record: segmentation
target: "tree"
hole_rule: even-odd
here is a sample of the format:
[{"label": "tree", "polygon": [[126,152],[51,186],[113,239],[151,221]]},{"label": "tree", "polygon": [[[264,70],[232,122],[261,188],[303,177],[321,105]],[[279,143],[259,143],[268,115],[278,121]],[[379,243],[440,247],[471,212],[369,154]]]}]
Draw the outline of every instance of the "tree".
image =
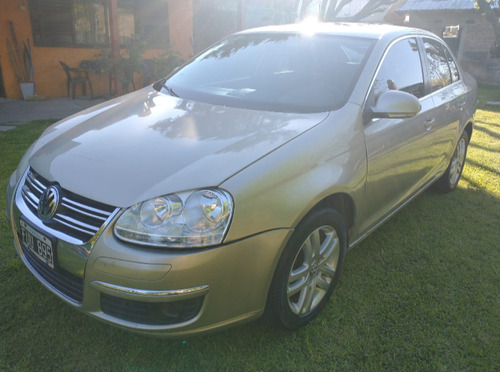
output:
[{"label": "tree", "polygon": [[347,5],[353,2],[357,2],[365,5],[362,5],[357,13],[351,16],[342,18],[342,20],[346,20],[356,22],[361,20],[375,13],[382,12],[385,6],[389,6],[398,0],[299,0],[298,5],[297,13],[300,19],[304,19],[311,16],[319,20],[332,21],[338,20],[338,16],[345,7]]},{"label": "tree", "polygon": [[475,6],[483,15],[487,21],[491,23],[495,36],[495,43],[490,51],[493,57],[500,58],[500,12],[497,0],[475,0]]}]

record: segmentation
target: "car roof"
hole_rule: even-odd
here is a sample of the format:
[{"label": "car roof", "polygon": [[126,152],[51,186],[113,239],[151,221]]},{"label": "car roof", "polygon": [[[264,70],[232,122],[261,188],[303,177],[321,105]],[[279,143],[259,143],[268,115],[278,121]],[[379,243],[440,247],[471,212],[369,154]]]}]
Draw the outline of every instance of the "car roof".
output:
[{"label": "car roof", "polygon": [[346,23],[309,22],[308,22],[284,25],[270,26],[251,29],[240,32],[239,34],[258,33],[271,33],[292,34],[296,33],[313,34],[340,35],[354,37],[359,37],[377,39],[381,39],[387,37],[391,39],[410,34],[433,36],[436,35],[420,29],[384,24]]}]

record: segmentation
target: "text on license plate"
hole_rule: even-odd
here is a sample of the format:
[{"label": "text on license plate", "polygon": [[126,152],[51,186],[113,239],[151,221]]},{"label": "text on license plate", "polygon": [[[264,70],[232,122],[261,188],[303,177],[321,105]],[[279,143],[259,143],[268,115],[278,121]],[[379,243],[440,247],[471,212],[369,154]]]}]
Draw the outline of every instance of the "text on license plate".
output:
[{"label": "text on license plate", "polygon": [[54,269],[54,253],[51,240],[47,237],[32,228],[26,223],[21,219],[20,222],[22,241],[26,247],[32,251],[39,259],[53,269]]}]

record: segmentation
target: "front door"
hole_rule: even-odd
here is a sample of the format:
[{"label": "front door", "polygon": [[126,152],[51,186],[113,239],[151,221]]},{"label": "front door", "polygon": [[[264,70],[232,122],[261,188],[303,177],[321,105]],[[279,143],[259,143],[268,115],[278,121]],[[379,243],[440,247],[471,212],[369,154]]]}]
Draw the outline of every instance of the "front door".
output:
[{"label": "front door", "polygon": [[432,125],[435,121],[434,114],[434,104],[431,96],[425,96],[425,90],[422,66],[417,40],[413,38],[407,38],[399,41],[390,47],[377,74],[369,99],[368,104],[374,104],[379,96],[387,90],[401,90],[412,94],[420,99],[421,110],[415,117],[407,119],[374,119],[365,126],[365,136],[367,155],[367,175],[365,195],[365,201],[361,207],[363,215],[361,231],[369,230],[378,221],[388,215],[406,200],[427,181],[431,178],[434,166],[431,151],[433,143],[433,136]]}]

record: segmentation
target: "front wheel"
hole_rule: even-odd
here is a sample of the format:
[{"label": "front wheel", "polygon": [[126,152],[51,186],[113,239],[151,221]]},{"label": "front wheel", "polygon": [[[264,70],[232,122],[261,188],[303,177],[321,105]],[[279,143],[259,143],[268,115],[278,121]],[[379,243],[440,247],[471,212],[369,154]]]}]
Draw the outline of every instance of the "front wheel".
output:
[{"label": "front wheel", "polygon": [[269,294],[267,307],[268,317],[274,323],[289,329],[296,329],[306,324],[316,316],[327,302],[339,278],[347,246],[347,234],[345,225],[339,213],[330,208],[323,208],[308,215],[299,225],[285,248],[276,270]]},{"label": "front wheel", "polygon": [[450,192],[454,190],[457,186],[461,176],[465,162],[467,150],[469,142],[469,138],[468,133],[464,131],[461,136],[458,142],[448,167],[444,174],[438,179],[434,186],[437,191],[444,193]]}]

